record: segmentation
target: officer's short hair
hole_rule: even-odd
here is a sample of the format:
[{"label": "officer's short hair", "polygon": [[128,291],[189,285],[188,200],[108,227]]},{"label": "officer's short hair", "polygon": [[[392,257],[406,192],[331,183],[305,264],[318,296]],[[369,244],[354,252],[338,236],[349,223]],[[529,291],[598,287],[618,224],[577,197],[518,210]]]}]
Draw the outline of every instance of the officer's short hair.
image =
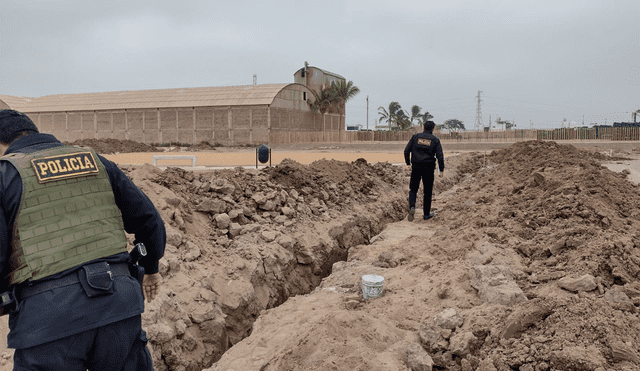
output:
[{"label": "officer's short hair", "polygon": [[435,127],[435,123],[432,121],[426,121],[424,124],[424,130],[428,132],[433,132],[433,131]]},{"label": "officer's short hair", "polygon": [[5,144],[9,144],[21,136],[26,134],[39,133],[38,129],[31,119],[25,114],[21,112],[9,109],[0,109],[0,143]]}]

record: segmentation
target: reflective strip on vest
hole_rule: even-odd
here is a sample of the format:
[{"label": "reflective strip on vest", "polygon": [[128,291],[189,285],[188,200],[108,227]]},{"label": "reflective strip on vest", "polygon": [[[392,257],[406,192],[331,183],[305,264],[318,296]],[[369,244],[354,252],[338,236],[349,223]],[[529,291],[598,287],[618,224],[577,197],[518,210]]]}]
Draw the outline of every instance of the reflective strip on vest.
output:
[{"label": "reflective strip on vest", "polygon": [[[9,284],[18,284],[28,279],[37,280],[96,259],[127,251],[121,212],[116,205],[112,189],[104,166],[92,150],[69,146],[63,146],[27,154],[13,154],[0,158],[11,162],[19,172],[22,180],[23,188],[21,203],[13,229],[12,252],[9,258],[10,267]],[[86,160],[81,169],[79,159]]]}]

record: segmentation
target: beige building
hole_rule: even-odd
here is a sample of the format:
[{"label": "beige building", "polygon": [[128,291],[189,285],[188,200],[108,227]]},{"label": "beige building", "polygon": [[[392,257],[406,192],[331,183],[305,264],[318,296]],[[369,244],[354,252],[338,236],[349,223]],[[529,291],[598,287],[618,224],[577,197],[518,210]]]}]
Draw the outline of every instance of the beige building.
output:
[{"label": "beige building", "polygon": [[313,87],[298,83],[237,86],[148,90],[52,95],[33,98],[0,95],[0,108],[10,108],[26,113],[34,122],[41,132],[54,134],[59,140],[71,142],[80,139],[97,138],[127,139],[150,144],[179,143],[196,144],[205,141],[214,144],[232,145],[270,143],[273,138],[304,132],[336,132],[343,131],[341,115],[312,112],[308,104],[317,97]]},{"label": "beige building", "polygon": [[318,94],[322,89],[329,88],[333,82],[338,82],[341,80],[345,81],[345,78],[339,75],[305,64],[306,65],[294,74],[294,80],[295,82],[306,86]]}]

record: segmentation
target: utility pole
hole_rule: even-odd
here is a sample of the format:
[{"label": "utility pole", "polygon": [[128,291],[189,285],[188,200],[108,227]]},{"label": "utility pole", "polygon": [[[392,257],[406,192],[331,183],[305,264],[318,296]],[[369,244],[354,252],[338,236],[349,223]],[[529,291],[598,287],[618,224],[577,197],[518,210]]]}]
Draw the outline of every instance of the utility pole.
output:
[{"label": "utility pole", "polygon": [[482,91],[478,91],[477,99],[477,103],[476,116],[474,128],[476,131],[483,127],[481,109],[481,95]]},{"label": "utility pole", "polygon": [[256,85],[257,83],[257,75],[255,74],[253,74],[253,85]]},{"label": "utility pole", "polygon": [[366,115],[367,119],[366,124],[367,130],[368,132],[368,124],[369,108],[369,98],[368,94],[366,99],[367,103],[367,117]]}]

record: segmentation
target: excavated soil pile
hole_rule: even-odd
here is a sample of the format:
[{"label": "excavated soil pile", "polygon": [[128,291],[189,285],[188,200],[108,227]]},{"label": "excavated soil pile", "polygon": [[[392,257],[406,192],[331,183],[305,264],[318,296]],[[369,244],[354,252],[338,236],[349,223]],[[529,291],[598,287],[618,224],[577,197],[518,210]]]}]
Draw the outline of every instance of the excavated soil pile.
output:
[{"label": "excavated soil pile", "polygon": [[460,190],[465,197],[447,204],[454,213],[453,226],[465,236],[487,236],[491,244],[519,254],[522,271],[515,270],[515,281],[530,301],[514,306],[512,315],[505,317],[500,334],[493,328],[475,329],[481,335],[492,329],[494,335],[479,342],[477,352],[494,358],[497,369],[550,369],[566,370],[617,369],[638,369],[638,306],[640,302],[640,251],[639,216],[640,196],[637,187],[625,179],[626,173],[615,173],[600,165],[601,154],[578,151],[573,146],[536,141],[520,143],[491,154],[489,167],[477,173],[477,179]]},{"label": "excavated soil pile", "polygon": [[219,144],[210,144],[212,143],[205,141],[203,141],[195,145],[191,146],[186,149],[189,151],[213,151],[217,149],[217,148],[222,146]]},{"label": "excavated soil pile", "polygon": [[[350,247],[347,260],[334,263],[331,273],[311,294],[291,298],[279,307],[264,311],[255,323],[251,335],[227,351],[210,370],[220,371],[331,370],[461,370],[465,371],[624,370],[640,370],[639,352],[640,258],[640,197],[638,187],[626,180],[626,173],[614,173],[601,165],[602,155],[551,142],[534,141],[518,143],[485,156],[476,154],[457,167],[460,175],[467,173],[459,182],[446,182],[434,201],[435,219],[393,222],[367,243]],[[363,300],[361,279],[366,273],[384,276],[383,297]]]},{"label": "excavated soil pile", "polygon": [[223,352],[250,334],[255,320],[264,310],[278,306],[292,296],[310,293],[330,273],[335,262],[346,260],[349,247],[365,244],[388,223],[402,220],[406,211],[406,169],[386,163],[369,164],[363,159],[350,163],[322,159],[307,166],[286,158],[280,165],[259,170],[239,168],[196,173],[177,168],[169,168],[163,171],[150,165],[124,168],[125,172],[151,199],[159,210],[167,226],[168,240],[165,256],[160,263],[160,272],[166,282],[157,299],[148,305],[143,316],[143,325],[149,336],[156,370],[201,370],[220,358]]},{"label": "excavated soil pile", "polygon": [[155,147],[142,143],[130,140],[122,140],[105,138],[107,139],[87,139],[77,140],[73,142],[65,142],[65,144],[80,146],[90,147],[100,154],[131,153],[146,152],[155,152],[159,151]]}]

